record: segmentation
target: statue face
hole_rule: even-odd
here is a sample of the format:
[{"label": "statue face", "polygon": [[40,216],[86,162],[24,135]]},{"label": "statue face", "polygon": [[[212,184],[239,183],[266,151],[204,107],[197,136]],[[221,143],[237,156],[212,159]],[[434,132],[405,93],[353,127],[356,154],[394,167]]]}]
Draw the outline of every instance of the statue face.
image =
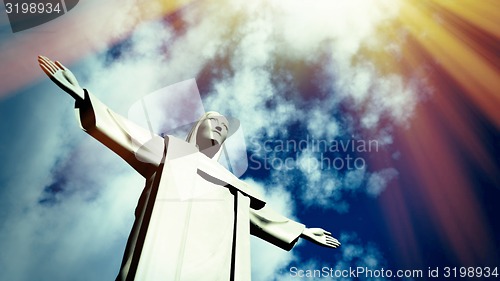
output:
[{"label": "statue face", "polygon": [[228,123],[227,119],[223,116],[213,115],[209,115],[206,119],[201,122],[198,128],[197,134],[196,139],[197,137],[197,144],[202,144],[208,142],[212,143],[215,142],[220,145],[226,140],[228,132]]}]

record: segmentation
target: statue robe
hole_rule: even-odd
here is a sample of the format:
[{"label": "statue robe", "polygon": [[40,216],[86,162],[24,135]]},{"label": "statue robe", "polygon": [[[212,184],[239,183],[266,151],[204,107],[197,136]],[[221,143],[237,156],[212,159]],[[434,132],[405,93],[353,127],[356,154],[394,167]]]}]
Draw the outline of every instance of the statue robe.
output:
[{"label": "statue robe", "polygon": [[82,128],[88,133],[119,155],[147,180],[135,211],[135,221],[128,240],[119,274],[115,280],[139,280],[144,281],[177,280],[211,280],[215,281],[228,280],[251,281],[250,252],[250,242],[249,235],[252,234],[286,250],[291,250],[305,226],[280,215],[265,205],[265,201],[253,188],[237,178],[216,161],[207,157],[192,144],[171,136],[163,138],[149,132],[110,110],[94,96],[86,91],[85,100],[76,104],[76,114]]}]

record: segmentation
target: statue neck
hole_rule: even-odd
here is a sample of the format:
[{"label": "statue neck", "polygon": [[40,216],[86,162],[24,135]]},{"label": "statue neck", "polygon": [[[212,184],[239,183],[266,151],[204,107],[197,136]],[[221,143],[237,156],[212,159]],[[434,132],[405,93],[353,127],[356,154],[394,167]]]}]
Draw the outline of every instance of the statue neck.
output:
[{"label": "statue neck", "polygon": [[206,155],[207,157],[212,158],[218,153],[222,146],[215,142],[213,145],[204,145],[206,146],[197,145],[200,152]]}]

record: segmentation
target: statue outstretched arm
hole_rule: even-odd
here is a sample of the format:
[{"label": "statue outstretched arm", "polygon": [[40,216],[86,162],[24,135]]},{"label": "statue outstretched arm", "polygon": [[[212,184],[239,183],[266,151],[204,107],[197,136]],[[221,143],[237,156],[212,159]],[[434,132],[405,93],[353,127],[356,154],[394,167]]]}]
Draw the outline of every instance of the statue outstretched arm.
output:
[{"label": "statue outstretched arm", "polygon": [[251,234],[279,247],[288,251],[292,249],[305,228],[305,225],[302,224],[289,219],[281,215],[275,211],[266,204],[264,207],[258,210],[250,209],[250,228]]},{"label": "statue outstretched arm", "polygon": [[250,209],[251,234],[269,242],[285,250],[289,251],[295,244],[300,237],[319,245],[332,248],[336,248],[340,246],[340,242],[331,236],[331,233],[320,228],[308,228],[303,224],[296,222],[281,215],[266,205],[266,206],[258,210]]},{"label": "statue outstretched arm", "polygon": [[75,99],[75,112],[80,125],[82,129],[116,153],[141,174],[145,177],[149,177],[162,160],[165,145],[163,138],[146,130],[111,110],[88,91],[80,87],[77,80],[71,71],[58,62],[54,62],[44,56],[39,56],[38,61],[41,68],[53,82]]}]

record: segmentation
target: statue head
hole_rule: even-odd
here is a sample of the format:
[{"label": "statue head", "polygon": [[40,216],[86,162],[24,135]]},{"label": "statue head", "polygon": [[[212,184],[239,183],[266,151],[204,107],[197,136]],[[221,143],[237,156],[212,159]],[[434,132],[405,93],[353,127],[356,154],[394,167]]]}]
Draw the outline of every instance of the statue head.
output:
[{"label": "statue head", "polygon": [[216,156],[216,160],[219,157],[222,145],[229,135],[229,124],[228,119],[219,113],[218,112],[210,111],[201,116],[192,128],[186,139],[189,143],[195,144],[201,152],[212,158]]}]

